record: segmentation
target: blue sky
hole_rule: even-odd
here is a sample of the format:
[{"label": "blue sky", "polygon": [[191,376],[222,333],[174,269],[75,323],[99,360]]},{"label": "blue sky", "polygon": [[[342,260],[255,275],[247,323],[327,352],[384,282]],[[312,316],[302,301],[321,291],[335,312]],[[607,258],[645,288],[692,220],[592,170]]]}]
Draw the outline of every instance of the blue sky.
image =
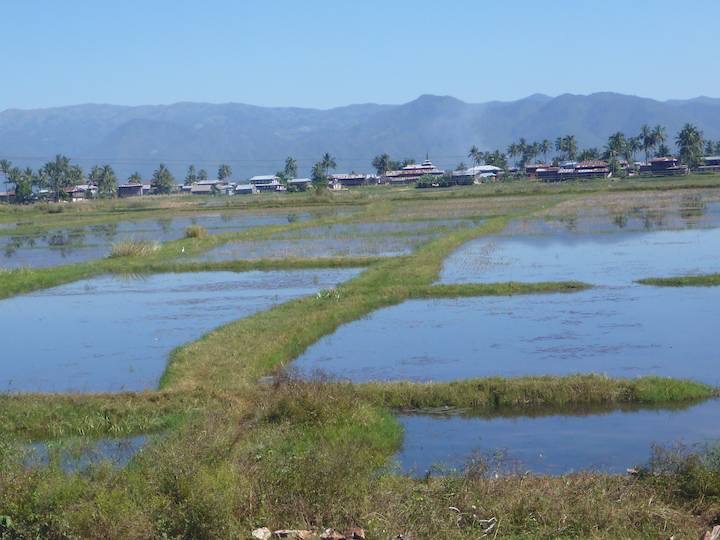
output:
[{"label": "blue sky", "polygon": [[121,2],[36,0],[4,3],[0,41],[3,75],[0,85],[0,109],[44,107],[82,103],[155,104],[181,101],[238,102],[272,106],[331,107],[360,102],[403,103],[425,93],[455,96],[469,102],[517,99],[536,92],[550,94],[614,91],[661,99],[720,95],[720,41],[717,28],[720,0],[617,0],[473,1],[337,0],[331,1],[125,0]]}]

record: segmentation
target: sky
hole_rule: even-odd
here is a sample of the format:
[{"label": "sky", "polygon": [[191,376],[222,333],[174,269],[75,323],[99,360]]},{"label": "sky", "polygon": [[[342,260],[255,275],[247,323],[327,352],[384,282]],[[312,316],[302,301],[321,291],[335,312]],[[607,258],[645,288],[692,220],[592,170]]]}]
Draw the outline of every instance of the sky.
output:
[{"label": "sky", "polygon": [[4,3],[0,50],[4,74],[0,88],[0,109],[49,107],[85,103],[106,103],[130,105],[175,103],[179,101],[238,102],[267,106],[335,107],[355,103],[405,103],[422,94],[450,95],[469,102],[518,99],[537,92],[552,95],[612,91],[660,99],[720,96],[720,41],[717,28],[720,11],[719,0],[501,0],[410,1],[402,0],[207,0],[201,1],[167,0],[107,2],[76,0],[29,0]]}]

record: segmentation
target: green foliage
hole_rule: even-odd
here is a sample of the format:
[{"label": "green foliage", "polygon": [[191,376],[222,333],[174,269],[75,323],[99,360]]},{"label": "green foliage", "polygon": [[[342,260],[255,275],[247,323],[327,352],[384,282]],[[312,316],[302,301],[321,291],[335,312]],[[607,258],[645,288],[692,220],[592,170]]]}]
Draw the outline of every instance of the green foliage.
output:
[{"label": "green foliage", "polygon": [[151,185],[158,194],[166,194],[172,191],[175,181],[173,175],[164,164],[160,164],[158,168],[153,173]]},{"label": "green foliage", "polygon": [[230,166],[226,164],[221,164],[218,169],[218,171],[217,176],[218,180],[224,181],[230,178],[232,173],[232,170]]},{"label": "green foliage", "polygon": [[195,224],[188,226],[185,230],[185,238],[203,238],[208,236],[208,232],[206,228],[200,225]]},{"label": "green foliage", "polygon": [[702,164],[703,152],[704,148],[703,141],[703,134],[692,124],[686,123],[676,137],[676,144],[679,150],[679,155],[681,162],[692,168]]},{"label": "green foliage", "polygon": [[149,255],[155,252],[159,249],[159,245],[155,242],[144,240],[125,240],[113,244],[109,258],[130,257],[141,257]]}]

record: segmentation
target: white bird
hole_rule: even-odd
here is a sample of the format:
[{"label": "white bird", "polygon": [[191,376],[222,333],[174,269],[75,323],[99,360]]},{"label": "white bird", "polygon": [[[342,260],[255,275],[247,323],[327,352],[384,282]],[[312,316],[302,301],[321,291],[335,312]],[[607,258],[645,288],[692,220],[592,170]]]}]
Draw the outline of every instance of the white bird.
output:
[{"label": "white bird", "polygon": [[185,251],[185,247],[183,246],[181,250],[181,253],[184,253]]}]

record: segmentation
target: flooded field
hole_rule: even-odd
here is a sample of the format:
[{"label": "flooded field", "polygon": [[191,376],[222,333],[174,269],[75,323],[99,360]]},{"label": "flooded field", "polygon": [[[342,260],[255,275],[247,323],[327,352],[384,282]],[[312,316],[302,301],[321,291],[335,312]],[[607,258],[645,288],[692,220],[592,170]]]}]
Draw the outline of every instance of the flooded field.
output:
[{"label": "flooded field", "polygon": [[717,368],[720,352],[712,339],[720,316],[720,288],[663,288],[633,286],[621,288],[601,287],[577,293],[433,300],[414,300],[379,310],[362,319],[342,326],[334,333],[318,341],[293,363],[307,377],[317,370],[339,378],[361,382],[373,380],[446,380],[491,376],[560,375],[579,373],[602,373],[617,377],[656,375],[695,379],[704,383],[720,384],[720,372]]},{"label": "flooded field", "polygon": [[173,348],[201,337],[204,333],[225,323],[248,316],[282,302],[331,287],[356,275],[360,270],[313,270],[233,273],[217,272],[153,275],[141,278],[102,276],[0,301],[0,327],[4,335],[3,372],[0,376],[0,391],[85,392],[140,390],[155,387]]},{"label": "flooded field", "polygon": [[64,471],[69,473],[82,471],[90,466],[105,463],[118,468],[124,467],[142,448],[147,442],[148,438],[145,434],[131,437],[94,440],[90,441],[78,440],[30,444],[29,453],[25,461],[27,466],[35,468],[56,464]]},{"label": "flooded field", "polygon": [[403,472],[420,476],[427,473],[463,469],[469,459],[478,453],[490,461],[489,473],[493,473],[493,459],[497,460],[503,472],[516,471],[520,472],[531,471],[542,474],[561,474],[591,469],[612,473],[623,474],[627,469],[647,462],[651,456],[652,445],[682,445],[698,447],[720,439],[720,400],[716,399],[678,409],[640,409],[580,415],[509,416],[481,417],[403,415],[399,419],[405,429],[404,444],[396,458]]},{"label": "flooded field", "polygon": [[615,285],[627,284],[641,278],[659,276],[664,277],[720,271],[720,228],[678,230],[662,230],[644,233],[639,232],[631,233],[597,234],[558,232],[554,234],[510,235],[481,238],[467,243],[450,256],[445,262],[439,279],[440,283],[455,283],[521,281],[530,282],[577,280],[592,284]]},{"label": "flooded field", "polygon": [[456,228],[471,226],[480,222],[471,220],[416,221],[412,222],[381,222],[338,224],[321,227],[313,227],[287,233],[278,234],[268,240],[233,242],[214,248],[196,259],[204,261],[218,261],[244,259],[273,259],[289,257],[300,258],[355,256],[397,256],[411,253],[416,247]]},{"label": "flooded field", "polygon": [[0,237],[0,268],[45,267],[80,262],[104,257],[109,254],[113,243],[126,239],[147,240],[161,242],[182,238],[186,227],[195,224],[205,227],[211,234],[240,231],[253,227],[283,224],[294,221],[310,219],[310,213],[269,212],[263,213],[236,212],[225,214],[221,213],[146,220],[124,221],[112,223],[65,229],[58,229],[32,234],[7,234]]}]

